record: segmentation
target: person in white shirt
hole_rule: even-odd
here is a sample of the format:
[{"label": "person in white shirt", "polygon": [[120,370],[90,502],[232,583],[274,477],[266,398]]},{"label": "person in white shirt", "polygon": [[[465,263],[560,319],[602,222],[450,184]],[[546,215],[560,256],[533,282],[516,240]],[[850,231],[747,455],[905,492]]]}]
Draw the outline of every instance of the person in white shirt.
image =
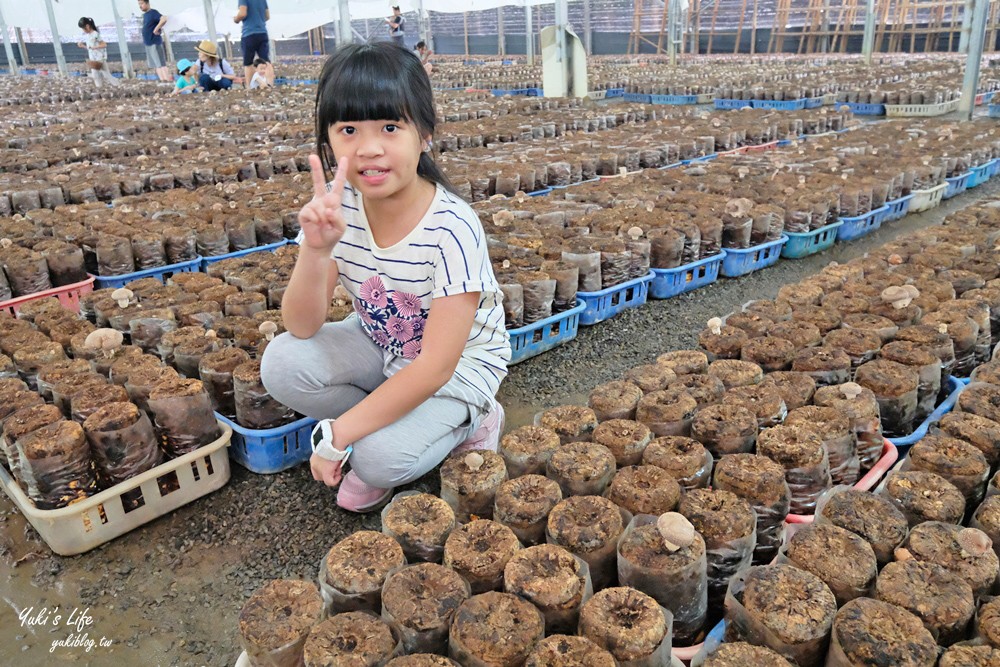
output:
[{"label": "person in white shirt", "polygon": [[272,85],[268,77],[268,62],[259,58],[254,61],[254,73],[251,80],[250,89],[267,88],[272,86]]},{"label": "person in white shirt", "polygon": [[79,47],[87,50],[88,56],[87,64],[89,69],[89,76],[94,80],[96,88],[102,88],[105,82],[115,87],[121,84],[110,72],[107,63],[107,44],[103,40],[93,18],[83,17],[78,20],[78,26],[84,31],[84,41],[77,43]]},{"label": "person in white shirt", "polygon": [[[343,46],[325,64],[319,80],[317,101],[318,155],[310,156],[315,196],[300,212],[299,256],[281,305],[286,331],[268,344],[260,367],[265,387],[275,399],[320,422],[310,463],[314,478],[339,488],[336,503],[353,512],[373,511],[391,497],[393,489],[428,473],[453,451],[497,448],[505,417],[495,397],[512,355],[500,290],[490,262],[485,231],[475,211],[456,194],[432,157],[432,137],[437,122],[431,83],[417,55],[388,42]],[[337,286],[351,295],[355,313],[342,322],[326,323],[326,313]],[[342,476],[341,465],[350,454],[351,471]],[[336,165],[336,176],[330,185],[326,174]]]}]

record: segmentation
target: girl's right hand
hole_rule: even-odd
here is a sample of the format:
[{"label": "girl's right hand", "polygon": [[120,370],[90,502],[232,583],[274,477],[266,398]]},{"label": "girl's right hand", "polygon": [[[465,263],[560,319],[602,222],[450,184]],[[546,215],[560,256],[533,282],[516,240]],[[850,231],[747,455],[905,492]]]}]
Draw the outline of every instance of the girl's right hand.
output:
[{"label": "girl's right hand", "polygon": [[315,250],[330,252],[342,237],[347,228],[343,215],[341,205],[348,164],[346,157],[340,159],[331,190],[327,192],[323,168],[319,157],[314,154],[309,158],[314,190],[314,198],[300,210],[298,220],[304,237],[303,244]]}]

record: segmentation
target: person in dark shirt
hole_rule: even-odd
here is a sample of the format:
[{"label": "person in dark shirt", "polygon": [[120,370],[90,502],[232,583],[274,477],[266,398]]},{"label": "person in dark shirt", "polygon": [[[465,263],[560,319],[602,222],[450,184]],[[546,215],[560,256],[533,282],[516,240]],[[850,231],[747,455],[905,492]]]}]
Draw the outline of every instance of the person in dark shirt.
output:
[{"label": "person in dark shirt", "polygon": [[151,8],[149,0],[139,0],[138,5],[143,14],[143,23],[142,32],[146,53],[147,66],[155,71],[161,81],[172,83],[173,80],[166,62],[162,32],[163,27],[167,21],[167,17],[156,10]]},{"label": "person in dark shirt", "polygon": [[238,11],[234,18],[236,24],[242,23],[241,51],[242,51],[246,85],[249,86],[256,71],[255,60],[259,58],[267,64],[266,75],[269,86],[274,84],[274,71],[270,63],[269,40],[266,23],[269,19],[269,9],[267,0],[238,0]]},{"label": "person in dark shirt", "polygon": [[393,42],[400,46],[404,46],[404,19],[401,14],[400,6],[393,6],[393,16],[385,20],[390,32],[390,36]]}]

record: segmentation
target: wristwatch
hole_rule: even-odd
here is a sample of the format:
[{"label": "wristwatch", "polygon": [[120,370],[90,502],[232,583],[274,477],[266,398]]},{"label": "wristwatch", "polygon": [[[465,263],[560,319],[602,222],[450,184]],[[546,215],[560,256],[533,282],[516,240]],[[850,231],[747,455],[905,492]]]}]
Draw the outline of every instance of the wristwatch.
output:
[{"label": "wristwatch", "polygon": [[311,437],[312,449],[314,453],[325,459],[332,461],[339,461],[344,464],[354,449],[351,445],[342,451],[334,447],[333,420],[322,420],[317,423],[312,432]]}]

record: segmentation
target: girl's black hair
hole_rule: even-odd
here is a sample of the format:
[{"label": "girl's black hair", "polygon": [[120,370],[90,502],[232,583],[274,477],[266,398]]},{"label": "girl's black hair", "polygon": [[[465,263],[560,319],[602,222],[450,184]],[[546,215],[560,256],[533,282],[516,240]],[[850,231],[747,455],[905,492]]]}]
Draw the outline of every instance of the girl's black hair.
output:
[{"label": "girl's black hair", "polygon": [[78,22],[78,27],[82,29],[86,26],[89,25],[94,31],[98,31],[95,21],[91,18],[85,17],[81,17]]},{"label": "girl's black hair", "polygon": [[[317,151],[326,170],[331,172],[335,166],[328,137],[329,129],[334,123],[378,120],[404,120],[414,124],[421,137],[433,136],[437,121],[432,89],[429,78],[419,58],[410,50],[387,41],[366,44],[341,46],[325,63],[319,79],[316,106]],[[431,152],[421,152],[417,168],[418,175],[458,196],[457,191],[433,159]]]}]

